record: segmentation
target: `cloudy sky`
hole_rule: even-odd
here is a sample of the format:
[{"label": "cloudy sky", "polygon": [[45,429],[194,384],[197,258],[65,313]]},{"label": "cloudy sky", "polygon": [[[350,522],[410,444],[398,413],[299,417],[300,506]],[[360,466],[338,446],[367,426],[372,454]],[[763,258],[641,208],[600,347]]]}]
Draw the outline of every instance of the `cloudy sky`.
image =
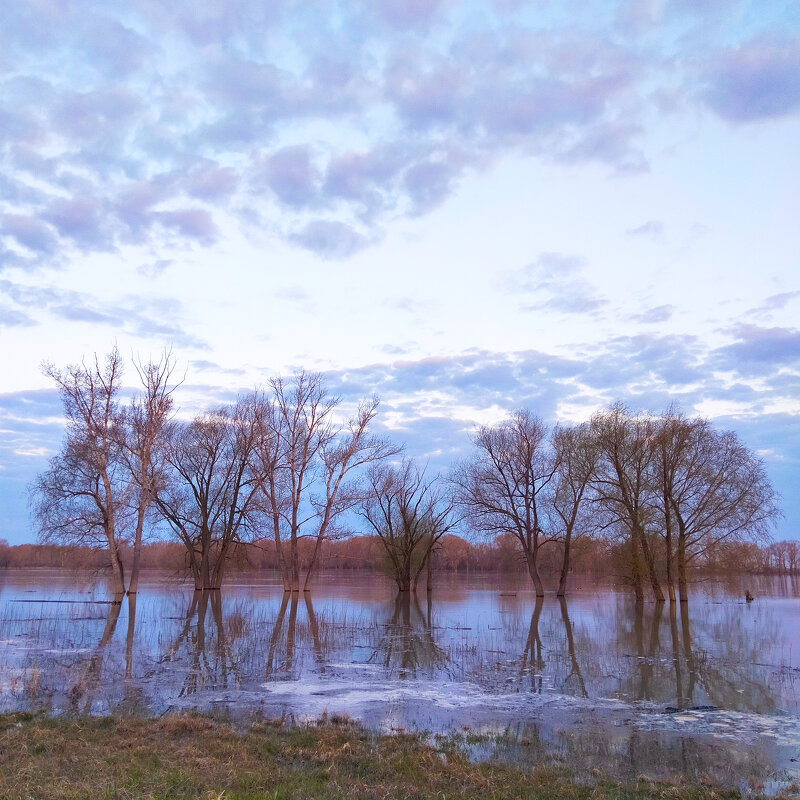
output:
[{"label": "cloudy sky", "polygon": [[383,398],[381,425],[440,467],[466,451],[471,427],[526,405],[550,420],[578,421],[615,398],[654,411],[673,401],[735,429],[764,458],[787,511],[778,536],[800,536],[797,478],[800,461],[800,5],[794,0],[589,0],[579,3],[514,0],[297,0],[125,0],[28,0],[0,5],[0,538],[31,541],[25,486],[57,448],[62,427],[57,398],[39,368],[44,359],[63,364],[118,344],[123,353],[153,354],[169,343],[188,374],[177,401],[189,411],[300,366],[323,371],[347,401],[375,391]]}]

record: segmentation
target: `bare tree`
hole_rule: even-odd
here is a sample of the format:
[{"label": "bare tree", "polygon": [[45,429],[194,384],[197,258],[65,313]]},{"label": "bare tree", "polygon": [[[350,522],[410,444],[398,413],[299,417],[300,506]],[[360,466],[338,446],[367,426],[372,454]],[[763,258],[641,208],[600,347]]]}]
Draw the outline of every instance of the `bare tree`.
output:
[{"label": "bare tree", "polygon": [[688,420],[674,413],[667,415],[663,438],[668,474],[663,483],[668,517],[677,527],[677,563],[680,602],[688,602],[687,579],[688,565],[722,542],[764,538],[774,522],[780,515],[776,495],[766,475],[763,463],[730,431],[715,431],[708,421],[700,418]]},{"label": "bare tree", "polygon": [[43,541],[102,544],[108,550],[115,602],[121,602],[125,589],[124,570],[120,552],[128,488],[125,471],[121,462],[120,411],[117,397],[122,373],[122,360],[115,346],[103,360],[95,356],[93,362],[70,365],[61,370],[49,363],[43,366],[44,374],[55,381],[60,393],[67,424],[61,451],[50,462],[49,467],[31,486],[31,508]]},{"label": "bare tree", "polygon": [[170,351],[165,351],[158,360],[134,364],[143,387],[140,395],[132,399],[128,408],[124,410],[123,445],[121,452],[130,473],[135,491],[134,503],[136,512],[133,546],[133,556],[128,591],[128,595],[137,594],[143,533],[146,516],[151,506],[157,486],[162,483],[166,462],[165,435],[173,404],[172,396],[176,385],[170,381],[176,362]]},{"label": "bare tree", "polygon": [[674,514],[671,498],[675,492],[679,472],[682,466],[687,465],[693,432],[694,422],[686,419],[674,406],[670,406],[658,421],[654,439],[654,458],[651,465],[653,489],[663,520],[663,532],[665,547],[666,578],[670,603],[676,602],[675,581]]},{"label": "bare tree", "polygon": [[300,591],[299,538],[306,536],[314,539],[314,546],[303,584],[304,591],[309,591],[323,541],[335,533],[335,524],[339,516],[356,506],[364,495],[356,476],[362,468],[397,453],[399,449],[369,431],[378,407],[378,398],[362,401],[353,417],[341,424],[333,418],[340,399],[330,395],[320,374],[300,371],[288,379],[280,377],[271,380],[272,398],[262,417],[272,428],[267,432],[262,425],[259,440],[265,449],[261,457],[263,472],[262,488],[274,534],[286,591]]},{"label": "bare tree", "polygon": [[564,550],[557,597],[564,597],[566,593],[566,585],[570,562],[570,550],[573,537],[590,525],[591,515],[587,514],[588,505],[586,498],[597,461],[598,454],[595,440],[588,425],[584,424],[576,427],[557,427],[553,434],[553,444],[556,454],[557,467],[554,490],[552,494],[552,508],[559,521]]},{"label": "bare tree", "polygon": [[664,600],[655,565],[655,556],[648,537],[648,524],[652,522],[655,511],[649,478],[652,470],[654,424],[652,418],[642,415],[634,417],[624,405],[618,403],[594,416],[590,424],[598,451],[598,459],[592,482],[596,498],[610,514],[613,522],[620,524],[629,535],[633,587],[637,599],[643,599],[642,556],[654,597],[658,601]]},{"label": "bare tree", "polygon": [[[400,592],[415,591],[422,571],[429,564],[434,549],[441,538],[455,527],[459,521],[453,496],[445,492],[437,479],[426,480],[424,470],[419,470],[413,461],[404,459],[399,466],[378,466],[370,471],[369,480],[370,494],[361,504],[360,513],[380,539],[388,557],[394,579]],[[432,588],[429,581],[428,592]]]},{"label": "bare tree", "polygon": [[473,458],[459,465],[452,476],[459,502],[473,527],[494,536],[505,533],[512,533],[519,543],[538,597],[545,595],[538,567],[539,549],[555,536],[542,527],[546,521],[546,495],[558,467],[557,456],[550,445],[548,428],[542,420],[526,410],[514,412],[511,418],[495,426],[481,426],[473,440],[477,451]]},{"label": "bare tree", "polygon": [[240,399],[233,408],[224,407],[198,416],[189,424],[171,423],[166,459],[169,467],[153,498],[159,513],[186,548],[197,590],[220,589],[227,560],[248,529],[262,479],[261,474],[253,469],[253,454],[258,441],[258,427],[255,423],[254,400],[251,395]]}]

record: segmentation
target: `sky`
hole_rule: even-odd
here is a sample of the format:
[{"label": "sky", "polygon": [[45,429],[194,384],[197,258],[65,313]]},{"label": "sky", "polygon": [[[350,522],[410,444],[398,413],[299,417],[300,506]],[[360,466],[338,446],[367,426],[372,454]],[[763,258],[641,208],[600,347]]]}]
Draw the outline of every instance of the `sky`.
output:
[{"label": "sky", "polygon": [[27,512],[27,485],[59,447],[63,426],[57,395],[40,367],[47,360],[60,366],[112,348],[145,358],[171,345],[185,379],[175,398],[186,415],[297,368],[322,371],[345,408],[364,395],[381,396],[379,427],[438,470],[469,452],[471,431],[526,406],[550,422],[577,422],[616,399],[655,413],[673,402],[733,430],[763,458],[785,508],[777,538],[800,538],[800,328],[800,5],[794,0],[660,0],[561,2],[514,0],[327,0],[28,1],[0,3],[0,537],[15,543],[36,540]]}]

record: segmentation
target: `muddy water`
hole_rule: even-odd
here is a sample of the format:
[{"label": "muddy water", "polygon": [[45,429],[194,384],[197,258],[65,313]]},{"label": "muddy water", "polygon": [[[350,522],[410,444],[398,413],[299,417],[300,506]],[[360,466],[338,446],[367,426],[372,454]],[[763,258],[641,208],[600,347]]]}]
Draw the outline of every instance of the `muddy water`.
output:
[{"label": "muddy water", "polygon": [[[0,571],[0,710],[41,709],[51,713],[160,713],[171,708],[211,708],[242,716],[257,713],[299,721],[344,712],[377,730],[426,730],[433,735],[460,732],[473,757],[566,763],[584,773],[598,767],[624,777],[710,776],[730,784],[775,789],[800,777],[800,581],[786,578],[696,584],[688,610],[650,603],[636,605],[627,594],[579,579],[566,603],[551,596],[538,603],[525,583],[498,576],[442,577],[431,597],[397,598],[390,584],[376,575],[322,575],[311,596],[285,597],[275,577],[234,576],[221,593],[198,596],[170,575],[146,574],[135,604],[111,605],[103,580],[66,571]],[[752,604],[742,602],[745,587],[757,596]]]}]

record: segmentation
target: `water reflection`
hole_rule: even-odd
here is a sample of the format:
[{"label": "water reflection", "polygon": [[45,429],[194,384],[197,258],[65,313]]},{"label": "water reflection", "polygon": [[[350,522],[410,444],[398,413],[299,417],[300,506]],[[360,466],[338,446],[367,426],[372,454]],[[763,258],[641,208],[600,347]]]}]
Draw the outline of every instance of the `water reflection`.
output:
[{"label": "water reflection", "polygon": [[573,693],[579,693],[583,698],[588,697],[588,695],[577,657],[575,647],[572,626],[569,616],[566,598],[562,596],[558,598],[559,603],[566,636],[571,666],[570,672],[563,681],[562,688]]},{"label": "water reflection", "polygon": [[[224,689],[237,685],[239,681],[238,668],[224,623],[222,605],[224,596],[218,591],[205,592],[193,592],[182,627],[160,660],[160,664],[176,664],[184,672],[183,683],[178,692],[178,697],[188,697],[197,694],[207,688]],[[207,625],[213,625],[213,636],[207,636]],[[211,623],[208,619],[209,608],[211,612]]]},{"label": "water reflection", "polygon": [[75,677],[67,693],[70,710],[74,712],[90,713],[93,707],[93,701],[96,694],[101,687],[102,670],[105,650],[112,638],[115,631],[122,604],[114,603],[109,605],[104,628],[99,641],[84,664],[78,669],[72,671]]},{"label": "water reflection", "polygon": [[432,597],[426,592],[426,612],[423,613],[416,595],[406,592],[395,595],[391,617],[383,624],[383,632],[366,663],[381,665],[386,676],[402,680],[422,678],[434,679],[439,669],[447,670],[448,657],[444,650],[437,644],[432,623]]},{"label": "water reflection", "polygon": [[705,737],[722,737],[723,746],[770,736],[777,750],[799,740],[800,652],[794,644],[800,637],[797,583],[780,579],[771,597],[766,582],[752,583],[757,603],[743,604],[741,586],[707,585],[689,605],[643,604],[603,586],[564,599],[536,598],[523,589],[443,581],[433,595],[397,596],[378,578],[322,579],[314,594],[285,595],[279,586],[243,581],[220,592],[198,593],[175,587],[170,578],[150,577],[126,604],[111,605],[102,583],[76,582],[73,573],[0,573],[0,709],[38,709],[58,713],[161,712],[171,706],[208,708],[223,702],[228,708],[313,716],[336,707],[381,728],[415,727],[444,731],[464,725],[516,732],[524,752],[563,753],[566,758],[587,747],[600,759],[606,751],[634,767],[647,760],[655,739],[669,746],[672,765],[705,759]]},{"label": "water reflection", "polygon": [[543,671],[545,663],[542,653],[543,648],[539,632],[539,622],[544,602],[543,597],[537,597],[531,619],[527,638],[521,660],[520,675],[529,674],[531,682],[531,691],[542,693],[543,687]]}]

